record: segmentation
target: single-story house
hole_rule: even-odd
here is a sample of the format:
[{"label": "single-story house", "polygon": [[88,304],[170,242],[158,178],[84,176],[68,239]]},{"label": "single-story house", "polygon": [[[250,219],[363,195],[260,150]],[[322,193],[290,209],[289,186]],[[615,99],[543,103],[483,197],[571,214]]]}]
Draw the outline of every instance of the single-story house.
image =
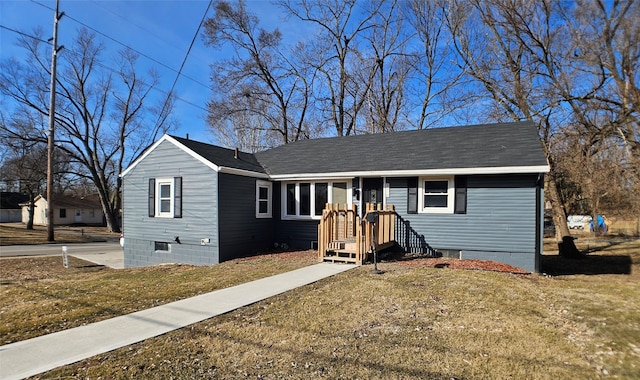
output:
[{"label": "single-story house", "polygon": [[215,264],[284,243],[293,248],[317,248],[319,220],[325,203],[347,204],[362,212],[366,203],[394,205],[398,218],[431,247],[453,257],[499,261],[531,271],[538,271],[542,244],[544,174],[550,170],[535,125],[529,122],[520,122],[430,129],[298,141],[254,154],[241,152],[166,134],[144,151],[121,175],[123,182],[123,229],[125,236],[124,254],[126,267],[144,266],[165,263]]},{"label": "single-story house", "polygon": [[[104,215],[100,201],[93,197],[77,197],[65,195],[56,195],[54,199],[54,225],[69,225],[73,224],[104,225]],[[44,196],[38,195],[34,200],[35,207],[33,219],[34,225],[48,225],[48,217],[47,213],[48,207],[48,202]],[[29,217],[29,208],[30,202],[21,203],[22,211],[22,222],[26,224]]]},{"label": "single-story house", "polygon": [[20,203],[28,201],[29,197],[25,194],[17,192],[0,192],[0,223],[21,222],[21,216],[22,216]]}]

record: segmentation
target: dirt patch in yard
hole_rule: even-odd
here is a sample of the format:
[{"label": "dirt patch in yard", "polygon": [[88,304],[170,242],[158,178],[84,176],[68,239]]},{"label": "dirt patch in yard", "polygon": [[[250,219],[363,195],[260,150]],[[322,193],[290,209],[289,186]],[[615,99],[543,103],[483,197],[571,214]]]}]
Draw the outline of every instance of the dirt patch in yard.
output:
[{"label": "dirt patch in yard", "polygon": [[413,267],[438,268],[443,268],[469,270],[475,270],[492,271],[519,274],[529,274],[529,272],[517,267],[498,262],[483,260],[440,258],[406,258],[398,261],[398,264]]}]

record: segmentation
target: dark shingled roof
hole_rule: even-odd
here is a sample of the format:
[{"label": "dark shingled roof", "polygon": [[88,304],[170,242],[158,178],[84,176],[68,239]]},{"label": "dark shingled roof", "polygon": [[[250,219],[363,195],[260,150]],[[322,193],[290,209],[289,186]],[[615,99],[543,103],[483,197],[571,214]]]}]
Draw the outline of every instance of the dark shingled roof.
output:
[{"label": "dark shingled roof", "polygon": [[99,198],[96,196],[79,197],[64,195],[55,195],[54,200],[55,208],[71,208],[94,209],[102,209],[102,207]]},{"label": "dark shingled roof", "polygon": [[305,140],[288,144],[256,154],[258,160],[270,175],[303,174],[375,171],[446,169],[529,166],[548,166],[535,125],[530,122],[507,123],[415,130],[391,133]]},{"label": "dark shingled roof", "polygon": [[241,152],[238,153],[238,158],[236,159],[234,150],[220,147],[205,143],[173,136],[170,136],[188,148],[204,158],[218,166],[255,172],[260,173],[266,173],[253,154]]},{"label": "dark shingled roof", "polygon": [[20,204],[29,200],[29,196],[25,194],[17,192],[0,192],[0,209],[21,209]]},{"label": "dark shingled roof", "polygon": [[320,175],[324,173],[389,172],[408,170],[417,171],[439,169],[468,169],[548,166],[535,125],[529,122],[507,123],[438,128],[390,133],[316,139],[299,141],[254,154],[239,152],[236,159],[234,150],[175,136],[171,137],[205,159],[218,166],[274,176],[306,174]]},{"label": "dark shingled roof", "polygon": [[[98,196],[77,197],[69,195],[58,194],[54,196],[54,204],[55,208],[70,208],[93,209],[102,209],[102,207]],[[40,198],[46,199],[46,197],[42,195],[36,196],[36,201]],[[28,202],[22,204],[28,204]]]}]

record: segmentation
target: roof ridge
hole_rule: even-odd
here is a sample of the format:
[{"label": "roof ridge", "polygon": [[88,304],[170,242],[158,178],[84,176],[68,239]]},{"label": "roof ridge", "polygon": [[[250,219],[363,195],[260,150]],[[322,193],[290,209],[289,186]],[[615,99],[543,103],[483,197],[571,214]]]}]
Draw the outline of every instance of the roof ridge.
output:
[{"label": "roof ridge", "polygon": [[507,172],[514,170],[521,172],[544,172],[549,164],[544,154],[537,127],[533,120],[501,123],[464,125],[397,131],[386,133],[327,137],[301,140],[255,153],[246,152],[209,143],[167,134],[156,145],[165,140],[177,145],[213,168],[222,168],[237,173],[249,172],[279,178],[305,176],[378,175],[399,175],[403,173],[454,173]]}]

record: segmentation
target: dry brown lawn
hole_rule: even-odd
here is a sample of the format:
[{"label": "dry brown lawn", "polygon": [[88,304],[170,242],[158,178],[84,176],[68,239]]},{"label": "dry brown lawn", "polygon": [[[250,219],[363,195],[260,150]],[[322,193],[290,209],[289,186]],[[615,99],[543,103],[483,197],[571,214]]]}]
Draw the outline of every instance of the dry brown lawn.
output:
[{"label": "dry brown lawn", "polygon": [[[149,378],[154,379],[245,378],[487,379],[640,378],[640,240],[599,241],[587,242],[590,254],[582,260],[566,260],[552,254],[543,256],[546,274],[521,275],[477,270],[437,269],[406,262],[384,262],[378,265],[384,274],[372,274],[372,266],[364,266],[176,331],[48,372],[36,378],[101,379]],[[315,261],[315,252],[266,255],[227,262],[213,267],[167,266],[137,269],[113,270],[74,260],[70,270],[48,263],[46,258],[1,260],[0,277],[3,285],[0,312],[2,343],[18,340],[163,303],[310,264]]]},{"label": "dry brown lawn", "polygon": [[[13,224],[0,224],[0,246],[39,244],[46,244],[51,243],[47,239],[47,233],[42,226],[32,230],[27,230],[25,225]],[[53,243],[80,243],[102,241],[109,237],[118,237],[120,234],[107,232],[105,227],[94,227],[88,226],[80,227],[56,226],[54,230],[54,236],[55,240]]]}]

